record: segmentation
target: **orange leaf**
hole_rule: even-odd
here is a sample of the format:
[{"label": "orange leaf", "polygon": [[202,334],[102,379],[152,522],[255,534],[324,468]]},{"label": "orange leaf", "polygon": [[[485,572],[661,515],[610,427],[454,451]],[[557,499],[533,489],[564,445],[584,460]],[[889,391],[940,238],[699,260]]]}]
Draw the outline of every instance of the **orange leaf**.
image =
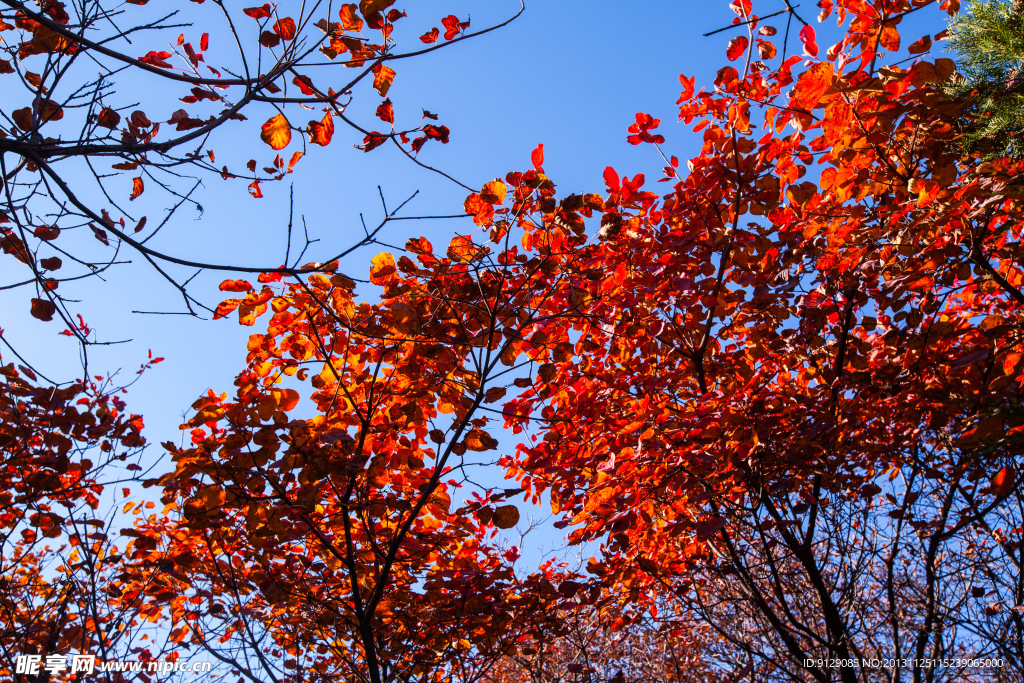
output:
[{"label": "orange leaf", "polygon": [[483,187],[480,193],[481,199],[489,204],[502,204],[506,195],[506,186],[500,179],[486,183]]},{"label": "orange leaf", "polygon": [[361,31],[363,27],[363,20],[357,13],[357,6],[354,4],[344,4],[339,11],[339,16],[343,30],[357,33]]},{"label": "orange leaf", "polygon": [[238,307],[242,300],[243,299],[227,299],[218,305],[215,311],[214,320],[226,317],[228,315]]},{"label": "orange leaf", "polygon": [[427,44],[431,44],[437,41],[439,34],[439,30],[436,26],[429,31],[418,37],[423,42]]},{"label": "orange leaf", "polygon": [[394,258],[392,254],[386,252],[382,252],[373,258],[369,275],[370,283],[377,285],[385,285],[391,282],[397,271]]},{"label": "orange leaf", "polygon": [[142,194],[144,190],[144,185],[143,181],[141,177],[133,178],[133,190],[131,194],[129,199],[133,200]]},{"label": "orange leaf", "polygon": [[886,50],[894,52],[898,51],[900,46],[900,36],[898,30],[891,26],[885,26],[882,31],[880,37],[880,43]]},{"label": "orange leaf", "polygon": [[448,256],[458,261],[467,262],[473,259],[479,251],[479,248],[470,237],[457,235],[451,241],[447,252]]},{"label": "orange leaf", "polygon": [[771,59],[775,57],[777,52],[776,48],[773,43],[762,39],[757,39],[756,43],[759,55],[763,59]]},{"label": "orange leaf", "polygon": [[833,67],[830,62],[822,62],[814,65],[800,76],[791,94],[791,107],[795,109],[801,109],[805,111],[810,111],[819,105],[820,100],[824,93],[832,87]]},{"label": "orange leaf", "polygon": [[1021,353],[1015,352],[1011,352],[1003,359],[1003,370],[1005,375],[1011,375],[1020,363],[1021,357]]},{"label": "orange leaf", "polygon": [[908,47],[908,52],[911,54],[920,54],[926,52],[931,49],[932,41],[931,36],[927,34],[915,42]]},{"label": "orange leaf", "polygon": [[474,193],[467,197],[464,203],[464,208],[466,213],[474,216],[474,223],[477,225],[487,225],[491,223],[493,219],[493,207],[482,199],[480,194]]},{"label": "orange leaf", "polygon": [[996,497],[1001,498],[1008,496],[1014,490],[1014,486],[1016,482],[1016,475],[1015,470],[1008,466],[1001,469],[993,478],[991,484],[992,492]]},{"label": "orange leaf", "polygon": [[375,70],[375,76],[373,86],[378,92],[380,96],[385,97],[394,79],[395,71],[389,67],[383,65],[379,65]]},{"label": "orange leaf", "polygon": [[286,412],[295,408],[299,401],[300,397],[299,393],[293,389],[273,389],[272,394],[279,409]]},{"label": "orange leaf", "polygon": [[411,238],[406,242],[405,249],[410,252],[418,254],[431,254],[433,249],[432,244],[424,237],[417,238]]},{"label": "orange leaf", "polygon": [[291,131],[290,126],[286,118],[282,114],[278,114],[273,117],[263,124],[261,131],[261,139],[275,150],[280,150],[288,145],[291,139]]},{"label": "orange leaf", "polygon": [[253,287],[248,281],[242,280],[224,280],[219,286],[220,291],[241,292],[251,291]]},{"label": "orange leaf", "polygon": [[323,146],[327,146],[330,142],[333,136],[334,128],[333,118],[331,112],[326,112],[321,122],[311,121],[307,124],[307,133],[311,143]]}]

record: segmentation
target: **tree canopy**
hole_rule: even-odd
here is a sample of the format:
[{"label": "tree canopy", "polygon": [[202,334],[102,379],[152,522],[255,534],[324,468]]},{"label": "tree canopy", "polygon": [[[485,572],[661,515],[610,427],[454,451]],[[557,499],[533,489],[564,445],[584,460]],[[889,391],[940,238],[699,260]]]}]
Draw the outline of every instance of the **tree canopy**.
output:
[{"label": "tree canopy", "polygon": [[[142,418],[126,411],[121,384],[93,375],[65,385],[38,377],[27,360],[3,366],[0,443],[5,475],[0,671],[17,681],[82,680],[73,673],[17,669],[16,656],[98,655],[102,660],[212,661],[232,681],[507,682],[673,681],[1021,681],[1024,668],[1024,493],[1022,489],[1022,162],[1011,126],[993,127],[994,72],[1011,74],[1013,60],[963,42],[989,13],[1010,25],[1020,17],[998,0],[976,3],[958,19],[958,0],[821,0],[814,25],[790,1],[732,1],[724,63],[711,84],[680,75],[679,118],[702,143],[699,154],[681,164],[655,117],[638,112],[625,137],[662,160],[659,185],[608,167],[594,192],[562,194],[545,171],[544,145],[523,154],[523,166],[470,191],[461,209],[473,224],[439,247],[420,235],[365,260],[365,273],[342,273],[337,255],[303,264],[306,250],[279,267],[200,263],[152,251],[98,197],[81,198],[56,165],[115,155],[118,170],[174,177],[159,186],[177,207],[180,165],[247,181],[258,199],[261,182],[285,177],[301,156],[277,157],[264,176],[216,169],[213,151],[189,148],[257,103],[279,108],[253,135],[278,153],[300,132],[306,143],[327,146],[337,118],[360,132],[366,152],[390,142],[411,156],[451,132],[437,123],[384,134],[346,120],[342,101],[360,79],[373,80],[380,120],[393,124],[390,63],[472,36],[469,21],[450,15],[402,54],[392,45],[392,26],[407,15],[388,0],[330,7],[308,4],[286,17],[284,3],[239,10],[260,29],[244,47],[233,8],[219,2],[225,33],[136,58],[110,48],[134,31],[94,40],[92,25],[117,26],[100,0],[74,8],[49,0],[34,8],[3,0],[22,39],[9,63],[35,95],[3,132],[5,260],[27,271],[33,315],[63,323],[88,348],[87,322],[73,319],[47,263],[63,229],[86,227],[116,254],[105,266],[74,259],[90,277],[115,262],[117,248],[134,249],[155,269],[168,262],[227,272],[211,314],[252,328],[230,392],[212,388],[198,396],[161,463],[143,449]],[[141,109],[127,116],[102,103],[108,80],[76,81],[71,64],[88,53],[190,87],[189,107],[220,100],[227,109],[205,121],[182,109],[168,142]],[[525,512],[548,505],[568,543],[563,556],[533,567],[519,562],[530,536]],[[239,65],[218,69],[203,61],[208,38],[237,41]],[[68,111],[81,116],[78,139],[43,138],[40,129]],[[116,510],[110,493],[124,484],[142,485],[146,497]],[[355,68],[355,79],[335,90],[311,69]],[[295,105],[323,108],[305,129],[294,127]],[[478,467],[504,475],[507,487],[477,484]],[[949,34],[963,64],[935,53]],[[928,34],[900,36],[928,12]],[[47,67],[36,77],[23,66],[42,54]],[[169,278],[193,311],[188,283]]]}]

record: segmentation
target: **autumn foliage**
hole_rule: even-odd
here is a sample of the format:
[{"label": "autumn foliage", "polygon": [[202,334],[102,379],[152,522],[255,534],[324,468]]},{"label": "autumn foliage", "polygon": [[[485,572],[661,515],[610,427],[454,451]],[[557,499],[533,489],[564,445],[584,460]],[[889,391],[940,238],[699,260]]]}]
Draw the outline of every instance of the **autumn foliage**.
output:
[{"label": "autumn foliage", "polygon": [[[165,508],[138,516],[114,570],[125,621],[160,624],[173,652],[205,653],[247,681],[727,681],[1021,680],[1024,634],[1021,360],[1023,162],[966,155],[957,143],[978,124],[970,97],[948,98],[956,63],[930,52],[944,35],[916,37],[903,59],[899,24],[919,12],[943,18],[958,11],[956,0],[821,0],[817,31],[788,1],[782,9],[736,0],[726,35],[725,63],[711,84],[680,76],[679,119],[703,141],[699,155],[680,164],[655,117],[641,112],[624,125],[627,141],[663,158],[662,187],[607,167],[597,192],[559,196],[538,145],[525,169],[485,183],[463,203],[468,228],[439,250],[422,236],[369,259],[365,285],[341,272],[338,260],[236,272],[219,287],[232,295],[213,310],[253,329],[232,393],[210,390],[191,405],[180,444],[165,442],[172,466],[144,481]],[[141,444],[134,419],[119,418],[124,406],[82,386],[50,394],[62,410],[81,391],[91,396],[59,439],[39,393],[8,366],[6,379],[27,406],[4,412],[4,428],[27,415],[30,474],[12,475],[8,517],[27,545],[70,522],[52,511],[52,497],[97,504],[76,485],[94,466],[61,459],[77,438],[110,454]],[[343,6],[320,52],[369,73],[381,99],[395,76],[383,52],[347,36],[367,26],[388,37],[400,15],[387,2]],[[570,546],[565,558],[525,570],[508,533],[537,505],[549,506]],[[258,41],[268,49],[291,44],[303,26],[265,6],[243,10],[264,29]],[[337,99],[298,74],[294,85],[326,109],[305,131],[315,145],[331,141]],[[449,129],[428,123],[409,134],[367,131],[364,148],[448,140]],[[274,151],[286,148],[296,128],[279,112],[258,133]],[[418,38],[424,46],[464,36],[470,24],[452,15]],[[500,468],[508,487],[477,486],[473,472]],[[3,248],[25,266],[33,264],[11,232]],[[892,665],[831,666],[827,662],[875,659]],[[391,125],[396,110],[383,98],[376,115]],[[31,646],[51,652],[62,642],[49,635]],[[575,546],[590,556],[573,566],[567,558]],[[18,570],[39,581],[34,559]],[[140,60],[160,70],[166,54]],[[49,298],[31,304],[52,318]],[[70,487],[43,494],[41,481]],[[955,658],[990,662],[959,668]]]}]

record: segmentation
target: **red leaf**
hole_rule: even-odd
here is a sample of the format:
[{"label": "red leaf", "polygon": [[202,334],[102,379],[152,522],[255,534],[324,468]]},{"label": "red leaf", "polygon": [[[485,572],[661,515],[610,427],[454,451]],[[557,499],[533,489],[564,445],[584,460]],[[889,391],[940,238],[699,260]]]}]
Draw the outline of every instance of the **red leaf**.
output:
[{"label": "red leaf", "polygon": [[531,153],[531,160],[534,167],[537,171],[542,171],[542,167],[544,159],[544,144],[539,144]]},{"label": "red leaf", "polygon": [[729,61],[734,61],[742,56],[747,50],[749,43],[748,38],[744,36],[739,36],[729,41],[726,55]]},{"label": "red leaf", "polygon": [[321,122],[311,121],[307,124],[307,132],[310,142],[322,146],[327,146],[330,142],[332,138],[334,130],[334,125],[331,112],[326,112]]},{"label": "red leaf", "polygon": [[296,30],[296,26],[294,20],[288,17],[276,21],[272,28],[284,41],[290,41],[295,38]]},{"label": "red leaf", "polygon": [[257,21],[264,18],[269,18],[271,15],[271,7],[269,4],[265,4],[261,7],[255,7],[243,9],[243,13],[257,20]]},{"label": "red leaf", "polygon": [[120,122],[121,118],[119,114],[108,107],[105,107],[97,117],[96,121],[97,125],[111,129],[116,128]]},{"label": "red leaf", "polygon": [[276,47],[280,41],[280,37],[275,33],[268,31],[263,31],[260,36],[259,43],[264,46],[270,48]]},{"label": "red leaf", "polygon": [[242,280],[224,280],[219,286],[220,291],[237,292],[253,291],[253,286],[248,281]]},{"label": "red leaf", "polygon": [[680,95],[679,104],[692,98],[694,91],[695,77],[688,78],[683,75],[679,76],[680,81],[684,88]]},{"label": "red leaf", "polygon": [[437,41],[439,34],[439,30],[436,26],[429,31],[418,37],[423,42],[427,44],[431,44]]},{"label": "red leaf", "polygon": [[387,99],[376,108],[376,116],[382,120],[390,124],[394,124],[394,118],[393,107],[390,99]]},{"label": "red leaf", "polygon": [[444,37],[447,40],[451,40],[462,31],[462,27],[458,19],[455,15],[449,15],[442,20],[442,23],[446,30]]},{"label": "red leaf", "polygon": [[610,166],[607,166],[603,174],[603,177],[606,184],[613,191],[620,189],[620,180],[618,175],[614,169]]},{"label": "red leaf", "polygon": [[819,49],[815,41],[815,31],[810,25],[806,25],[799,31],[799,36],[804,45],[804,52],[812,57],[818,54]]},{"label": "red leaf", "polygon": [[32,298],[31,303],[31,315],[36,318],[43,321],[52,321],[53,317],[56,312],[56,305],[51,301],[47,299]]},{"label": "red leaf", "polygon": [[729,6],[731,10],[741,17],[750,17],[752,10],[752,5],[751,0],[733,0]]},{"label": "red leaf", "polygon": [[376,131],[372,131],[363,138],[363,143],[360,147],[364,152],[368,152],[384,144],[388,139],[386,135]]},{"label": "red leaf", "polygon": [[307,76],[301,75],[303,76],[297,76],[293,79],[292,83],[298,86],[300,90],[304,95],[309,96],[314,95],[315,92],[312,86],[311,79]]},{"label": "red leaf", "polygon": [[422,128],[423,133],[430,138],[439,140],[443,144],[448,144],[450,131],[446,126],[436,126],[429,124]]},{"label": "red leaf", "polygon": [[799,32],[799,37],[802,43],[807,44],[816,42],[816,35],[813,27],[809,25],[805,25]]},{"label": "red leaf", "polygon": [[92,230],[95,238],[102,243],[107,246],[109,246],[109,243],[107,235],[105,231],[94,226],[95,225],[90,224],[90,227]]},{"label": "red leaf", "polygon": [[171,53],[167,52],[162,52],[150,51],[144,56],[139,58],[139,61],[150,65],[170,69],[174,67],[165,60],[171,56]]},{"label": "red leaf", "polygon": [[41,226],[33,229],[33,234],[40,239],[47,241],[51,241],[59,236],[61,230],[57,227]]},{"label": "red leaf", "polygon": [[1007,497],[1013,491],[1016,480],[1016,475],[1015,470],[1008,466],[1003,468],[993,477],[991,485],[993,495],[999,498]]},{"label": "red leaf", "polygon": [[201,37],[200,43],[200,47],[201,51],[205,51],[208,49],[209,41],[209,33],[203,33]]}]

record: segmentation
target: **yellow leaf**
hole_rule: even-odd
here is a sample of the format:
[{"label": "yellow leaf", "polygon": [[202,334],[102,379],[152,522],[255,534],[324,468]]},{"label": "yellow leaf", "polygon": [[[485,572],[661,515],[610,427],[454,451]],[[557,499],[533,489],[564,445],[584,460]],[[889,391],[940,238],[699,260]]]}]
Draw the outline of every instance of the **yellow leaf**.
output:
[{"label": "yellow leaf", "polygon": [[392,254],[386,252],[382,252],[373,258],[369,275],[370,283],[377,285],[384,285],[390,282],[397,271],[394,258]]},{"label": "yellow leaf", "polygon": [[291,130],[287,120],[282,114],[277,114],[266,122],[262,127],[261,132],[261,139],[275,150],[280,150],[287,146],[291,139]]},{"label": "yellow leaf", "polygon": [[293,389],[278,389],[274,388],[271,392],[279,410],[286,412],[292,410],[297,404],[300,398],[299,393]]},{"label": "yellow leaf", "polygon": [[502,204],[506,195],[506,186],[500,179],[486,183],[483,187],[480,194],[482,200],[490,204]]}]

